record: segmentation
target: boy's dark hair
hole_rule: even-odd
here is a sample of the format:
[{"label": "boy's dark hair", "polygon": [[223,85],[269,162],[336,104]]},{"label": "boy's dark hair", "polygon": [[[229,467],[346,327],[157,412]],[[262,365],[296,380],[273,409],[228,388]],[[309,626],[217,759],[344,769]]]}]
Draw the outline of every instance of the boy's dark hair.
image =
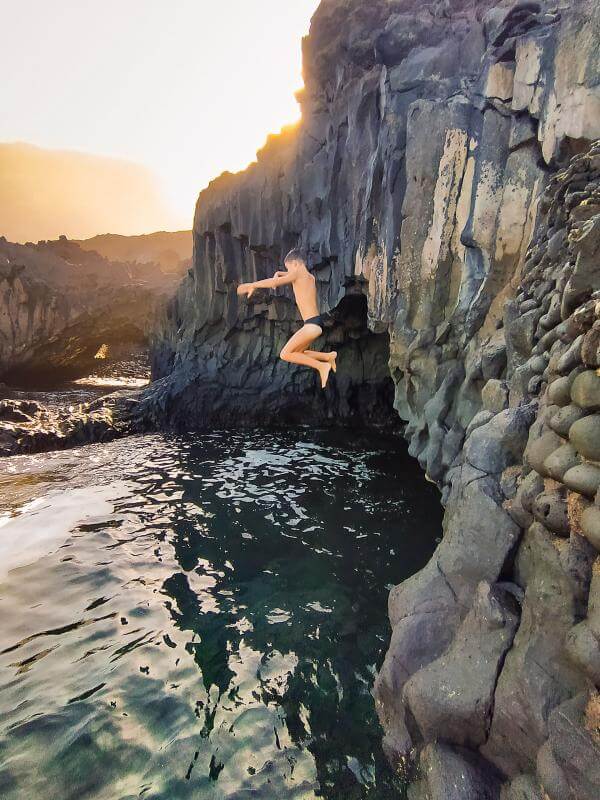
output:
[{"label": "boy's dark hair", "polygon": [[300,261],[306,265],[306,259],[303,254],[301,250],[296,248],[291,250],[284,258],[284,265],[291,261]]}]

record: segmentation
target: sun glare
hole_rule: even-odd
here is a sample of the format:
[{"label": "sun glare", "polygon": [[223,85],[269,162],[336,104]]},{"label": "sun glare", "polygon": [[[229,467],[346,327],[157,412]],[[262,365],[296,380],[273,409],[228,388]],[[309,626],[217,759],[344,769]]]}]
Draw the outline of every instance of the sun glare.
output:
[{"label": "sun glare", "polygon": [[[301,38],[306,32],[319,0],[294,0],[293,4],[272,0],[222,0],[217,4],[186,0],[168,4],[162,0],[105,0],[100,4],[87,0],[75,4],[61,0],[8,0],[3,7],[3,28],[10,31],[0,52],[0,69],[12,79],[3,85],[3,113],[0,123],[0,142],[25,142],[49,149],[70,150],[131,161],[152,171],[173,214],[164,227],[190,227],[199,191],[224,170],[237,171],[251,163],[270,134],[298,121],[300,114],[295,94],[302,85]],[[22,59],[21,42],[29,41],[28,58]],[[139,228],[140,212],[131,226]]]}]

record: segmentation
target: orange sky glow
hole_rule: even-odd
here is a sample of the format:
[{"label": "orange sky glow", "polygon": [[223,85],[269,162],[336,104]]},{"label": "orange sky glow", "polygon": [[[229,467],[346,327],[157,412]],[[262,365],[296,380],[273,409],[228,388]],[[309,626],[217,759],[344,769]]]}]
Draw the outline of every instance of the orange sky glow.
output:
[{"label": "orange sky glow", "polygon": [[237,171],[252,161],[267,135],[300,116],[294,93],[301,85],[301,42],[319,0],[101,0],[2,0],[3,45],[0,49],[0,71],[6,78],[0,88],[0,142],[26,142],[46,148],[72,150],[129,160],[149,168],[160,180],[175,227],[190,228],[198,191],[224,170]]}]

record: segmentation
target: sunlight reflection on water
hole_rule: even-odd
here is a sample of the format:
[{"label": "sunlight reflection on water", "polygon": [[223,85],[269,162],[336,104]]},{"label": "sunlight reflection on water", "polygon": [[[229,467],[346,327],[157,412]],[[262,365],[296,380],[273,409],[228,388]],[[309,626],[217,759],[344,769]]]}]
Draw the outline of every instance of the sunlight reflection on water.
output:
[{"label": "sunlight reflection on water", "polygon": [[402,788],[385,763],[370,691],[388,639],[386,587],[414,573],[428,560],[440,527],[439,500],[397,440],[372,434],[354,441],[349,433],[288,432],[220,433],[185,437],[143,436],[77,450],[7,459],[0,468],[0,512],[8,522],[0,531],[0,550],[17,567],[0,576],[0,796],[9,800],[25,797],[49,798],[273,798],[382,799],[401,796]]}]

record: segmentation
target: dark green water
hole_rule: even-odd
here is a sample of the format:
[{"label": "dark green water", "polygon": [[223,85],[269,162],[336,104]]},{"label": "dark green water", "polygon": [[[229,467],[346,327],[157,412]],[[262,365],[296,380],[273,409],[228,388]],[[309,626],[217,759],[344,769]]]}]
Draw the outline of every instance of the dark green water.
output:
[{"label": "dark green water", "polygon": [[388,590],[427,563],[442,525],[438,496],[394,436],[299,432],[223,433],[183,438],[145,436],[64,453],[9,459],[0,466],[0,664],[0,796],[3,800],[93,798],[201,798],[327,798],[333,800],[402,798],[403,788],[384,762],[371,690],[389,638],[386,608]]}]

